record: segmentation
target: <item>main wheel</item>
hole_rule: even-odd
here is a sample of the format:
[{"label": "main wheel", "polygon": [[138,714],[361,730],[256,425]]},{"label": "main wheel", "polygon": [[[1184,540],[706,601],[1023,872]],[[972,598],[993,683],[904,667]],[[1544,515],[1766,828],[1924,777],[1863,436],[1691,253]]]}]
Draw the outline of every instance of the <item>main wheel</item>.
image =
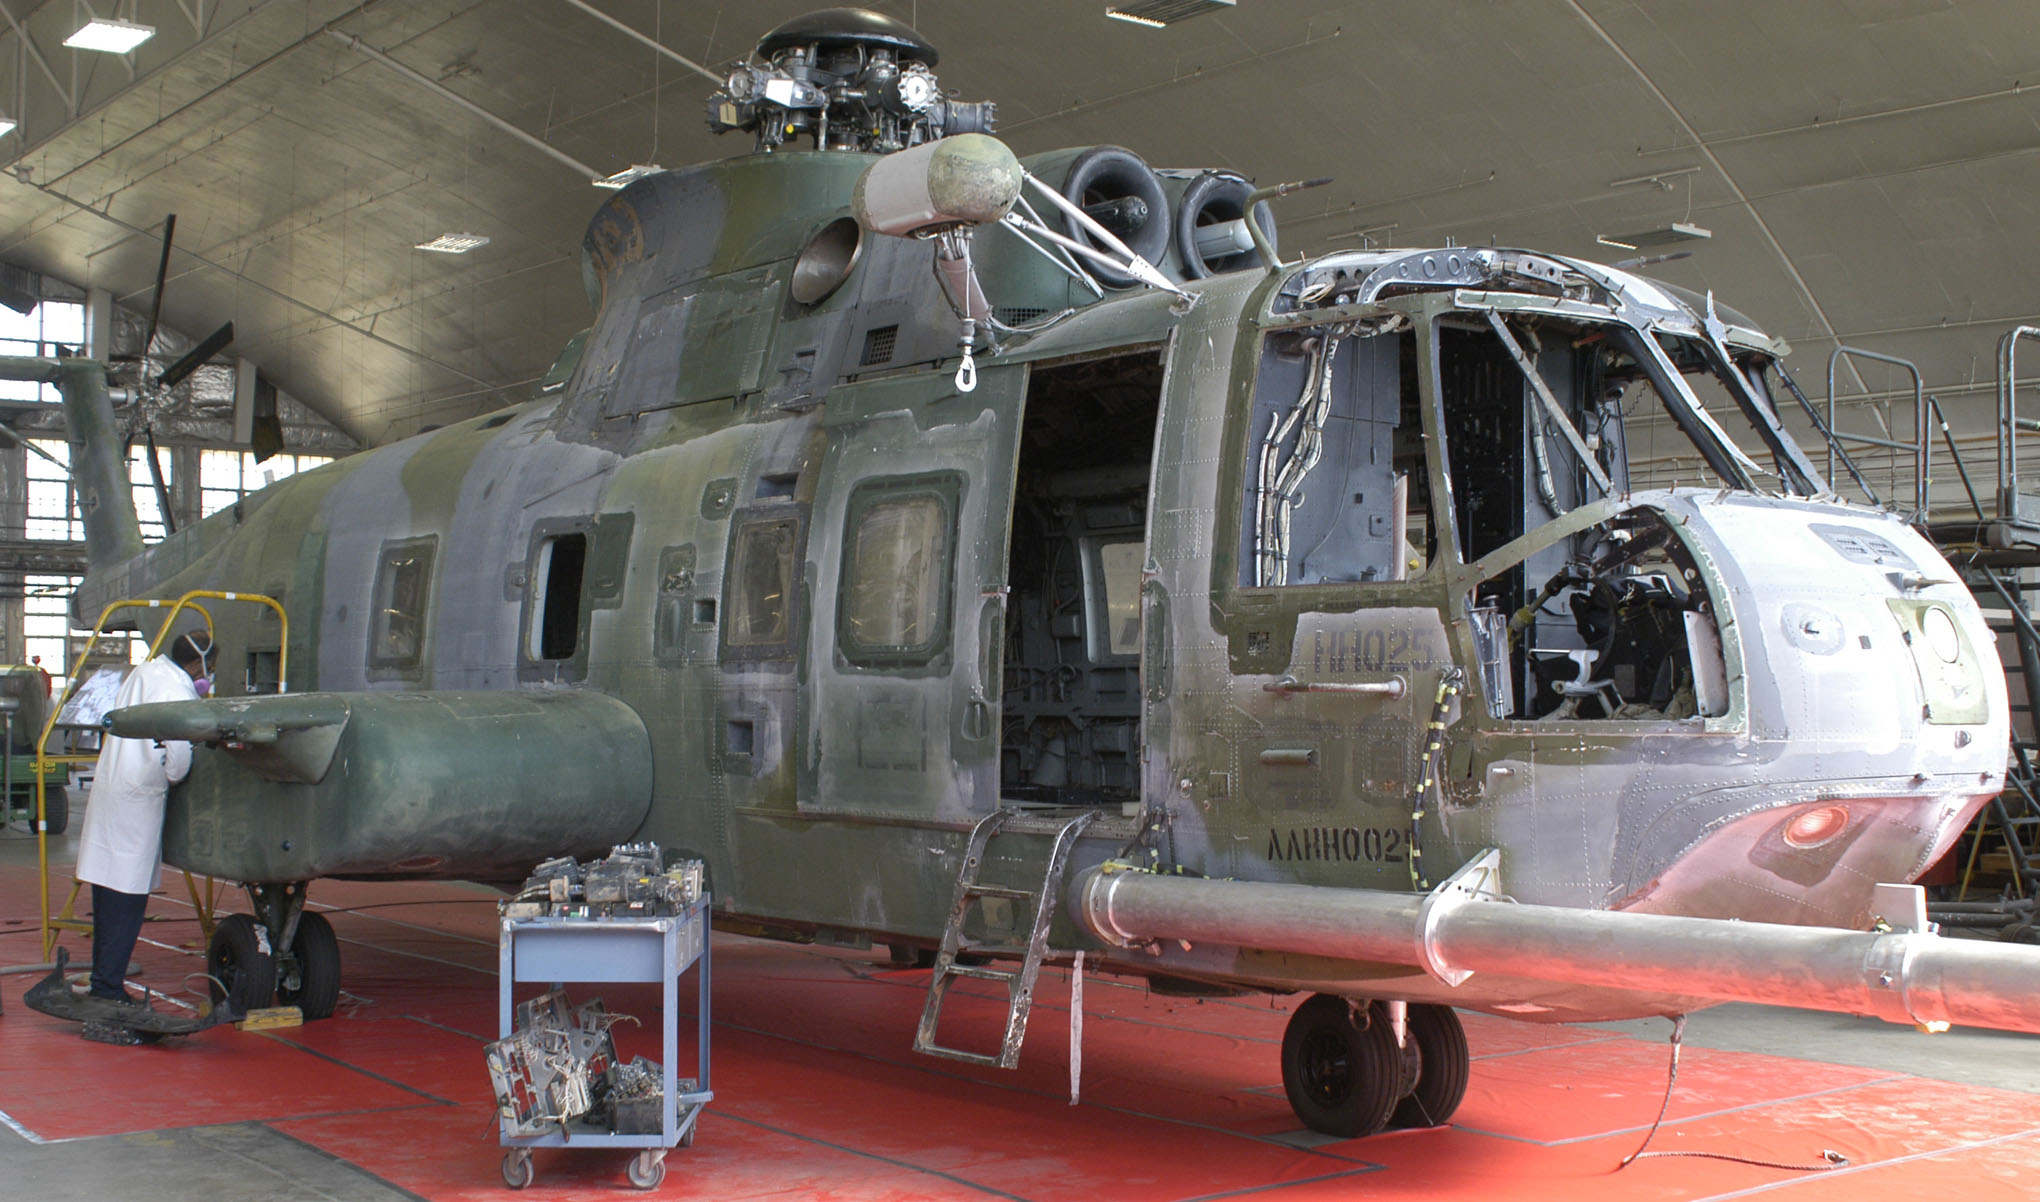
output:
[{"label": "main wheel", "polygon": [[1362,1007],[1357,1016],[1345,998],[1317,994],[1303,1003],[1292,1016],[1282,1042],[1282,1068],[1285,1091],[1296,1116],[1310,1129],[1345,1138],[1363,1137],[1383,1129],[1403,1092],[1402,1053],[1379,1006]]},{"label": "main wheel", "polygon": [[1450,1007],[1433,1004],[1411,1004],[1408,1008],[1408,1045],[1417,1052],[1414,1088],[1397,1104],[1390,1121],[1399,1127],[1433,1127],[1445,1124],[1462,1100],[1468,1084],[1470,1065],[1468,1044],[1460,1020]]},{"label": "main wheel", "polygon": [[535,1169],[532,1160],[532,1153],[527,1149],[513,1149],[505,1154],[501,1163],[501,1175],[506,1185],[512,1189],[523,1189],[531,1185],[535,1177]]},{"label": "main wheel", "polygon": [[207,972],[213,980],[210,991],[214,1004],[227,1004],[237,1013],[270,1005],[276,989],[276,963],[270,951],[267,936],[251,915],[233,914],[220,919],[207,950]]},{"label": "main wheel", "polygon": [[[50,835],[61,835],[67,830],[69,813],[67,789],[57,786],[45,786],[44,806],[46,833]],[[34,796],[32,788],[27,795],[26,803],[30,812],[29,829],[33,834],[38,829],[38,821],[34,816]]]},{"label": "main wheel", "polygon": [[276,996],[280,1004],[298,1006],[306,1021],[330,1017],[336,1006],[340,989],[340,954],[336,936],[328,920],[321,914],[307,910],[301,913],[291,947],[291,958],[278,973]]},{"label": "main wheel", "polygon": [[632,1185],[641,1190],[654,1190],[663,1182],[666,1171],[663,1155],[648,1149],[633,1156],[627,1165],[627,1177]]}]

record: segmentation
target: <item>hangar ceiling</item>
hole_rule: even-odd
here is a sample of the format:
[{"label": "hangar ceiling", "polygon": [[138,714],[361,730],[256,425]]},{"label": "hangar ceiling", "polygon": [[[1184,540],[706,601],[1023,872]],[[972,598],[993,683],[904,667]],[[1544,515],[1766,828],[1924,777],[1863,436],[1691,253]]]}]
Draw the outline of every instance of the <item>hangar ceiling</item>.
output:
[{"label": "hangar ceiling", "polygon": [[[869,6],[911,22],[941,51],[940,78],[964,98],[998,102],[998,133],[1024,155],[1068,145],[1117,142],[1160,166],[1232,168],[1264,182],[1330,175],[1335,183],[1277,202],[1285,251],[1497,241],[1609,260],[1632,254],[1595,238],[1687,222],[1714,235],[1652,273],[1718,296],[1790,341],[1807,391],[1823,394],[1826,355],[1841,342],[1915,360],[1961,432],[1989,430],[1996,340],[2011,325],[2040,316],[2040,26],[2025,0],[1367,0],[1253,0],[1158,31],[1104,19],[1104,0],[894,0]],[[146,305],[163,214],[179,215],[164,320],[192,334],[234,320],[237,351],[356,439],[375,444],[519,399],[590,313],[578,272],[581,230],[601,197],[588,178],[642,162],[674,166],[749,150],[744,134],[715,139],[701,120],[710,81],[688,63],[720,69],[813,0],[368,0],[96,0],[95,8],[154,25],[159,34],[128,59],[62,47],[86,4],[0,0],[0,112],[21,122],[0,144],[0,259]],[[487,235],[489,245],[457,257],[413,249],[446,231]],[[1843,395],[1896,389],[1899,374],[1876,366],[1843,378]]]}]

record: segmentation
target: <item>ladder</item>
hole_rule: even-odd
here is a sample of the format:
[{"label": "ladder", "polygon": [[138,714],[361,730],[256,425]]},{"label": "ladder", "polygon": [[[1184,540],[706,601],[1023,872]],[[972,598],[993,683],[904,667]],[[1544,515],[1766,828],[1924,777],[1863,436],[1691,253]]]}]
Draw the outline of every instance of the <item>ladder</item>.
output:
[{"label": "ladder", "polygon": [[[972,830],[959,874],[955,896],[933,968],[928,995],[912,1048],[918,1052],[967,1062],[1010,1069],[1017,1063],[1068,857],[1077,840],[1099,814],[1090,810],[1066,822],[1056,834],[1039,890],[982,883],[980,877],[990,842],[1000,833],[1011,811],[999,808],[980,820]],[[1002,1043],[996,1055],[943,1046],[936,1041],[941,1010],[950,987],[963,978],[997,981],[1007,988],[1008,1008]],[[960,961],[960,957],[1018,950],[1012,943],[975,943],[964,938],[964,926],[977,903],[987,899],[1000,899],[1032,908],[1031,930],[1018,968]]]}]

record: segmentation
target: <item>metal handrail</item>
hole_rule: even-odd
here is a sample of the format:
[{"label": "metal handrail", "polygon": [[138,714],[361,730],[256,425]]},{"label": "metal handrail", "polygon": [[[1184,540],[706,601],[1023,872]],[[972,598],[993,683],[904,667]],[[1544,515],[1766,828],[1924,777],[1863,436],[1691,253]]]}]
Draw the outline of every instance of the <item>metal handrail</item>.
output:
[{"label": "metal handrail", "polygon": [[1998,517],[2015,522],[2020,519],[2018,489],[2017,436],[2019,429],[2040,430],[2040,423],[2018,418],[2016,404],[2016,344],[2021,337],[2040,338],[2040,328],[2020,324],[2001,337],[1998,350],[1997,479]]},{"label": "metal handrail", "polygon": [[[1856,347],[1838,346],[1829,356],[1827,368],[1827,423],[1831,439],[1828,450],[1827,475],[1832,477],[1836,441],[1845,440],[1860,444],[1913,452],[1914,457],[1914,505],[1917,520],[1925,522],[1929,506],[1930,428],[1922,374],[1916,365],[1908,360]],[[1904,368],[1913,378],[1915,438],[1911,443],[1869,435],[1847,433],[1835,429],[1836,403],[1836,366],[1843,356],[1859,357]]]},{"label": "metal handrail", "polygon": [[[278,663],[279,691],[288,691],[288,615],[281,603],[265,594],[200,589],[188,591],[173,602],[156,599],[130,599],[111,602],[101,612],[61,694],[52,703],[36,743],[35,775],[40,908],[43,958],[51,957],[59,925],[89,930],[89,925],[68,917],[53,921],[50,911],[45,783],[46,766],[57,763],[90,762],[96,756],[48,754],[46,746],[63,708],[76,693],[85,664],[107,629],[107,624],[116,612],[129,609],[169,610],[148,647],[150,657],[158,653],[184,609],[195,609],[204,619],[210,640],[214,631],[213,617],[200,600],[218,600],[266,605],[276,612],[281,626]],[[208,882],[207,899],[202,903],[188,871],[185,880],[201,915],[202,926],[209,926],[212,885]]]}]

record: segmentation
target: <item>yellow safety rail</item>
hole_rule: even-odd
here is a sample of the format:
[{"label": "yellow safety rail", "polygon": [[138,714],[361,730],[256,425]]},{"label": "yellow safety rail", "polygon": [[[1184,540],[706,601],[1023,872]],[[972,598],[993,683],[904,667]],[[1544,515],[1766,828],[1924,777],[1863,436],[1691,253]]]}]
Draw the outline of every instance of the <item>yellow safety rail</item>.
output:
[{"label": "yellow safety rail", "polygon": [[[44,779],[48,765],[96,762],[97,754],[48,754],[47,745],[62,710],[78,689],[85,664],[116,613],[127,609],[168,610],[148,648],[149,656],[157,655],[184,609],[194,609],[203,617],[210,640],[214,631],[212,615],[199,601],[214,600],[265,605],[276,612],[281,627],[278,664],[278,692],[288,690],[289,631],[287,613],[280,602],[264,594],[193,589],[171,602],[158,599],[134,599],[112,602],[102,611],[73,668],[63,694],[53,701],[36,743],[35,767],[36,813],[43,956],[51,958],[60,928],[91,932],[91,923],[75,918],[75,903],[81,884],[75,880],[59,915],[51,914]],[[206,877],[203,893],[188,870],[183,875],[194,906],[199,916],[203,938],[210,939],[217,896],[217,882]]]}]

